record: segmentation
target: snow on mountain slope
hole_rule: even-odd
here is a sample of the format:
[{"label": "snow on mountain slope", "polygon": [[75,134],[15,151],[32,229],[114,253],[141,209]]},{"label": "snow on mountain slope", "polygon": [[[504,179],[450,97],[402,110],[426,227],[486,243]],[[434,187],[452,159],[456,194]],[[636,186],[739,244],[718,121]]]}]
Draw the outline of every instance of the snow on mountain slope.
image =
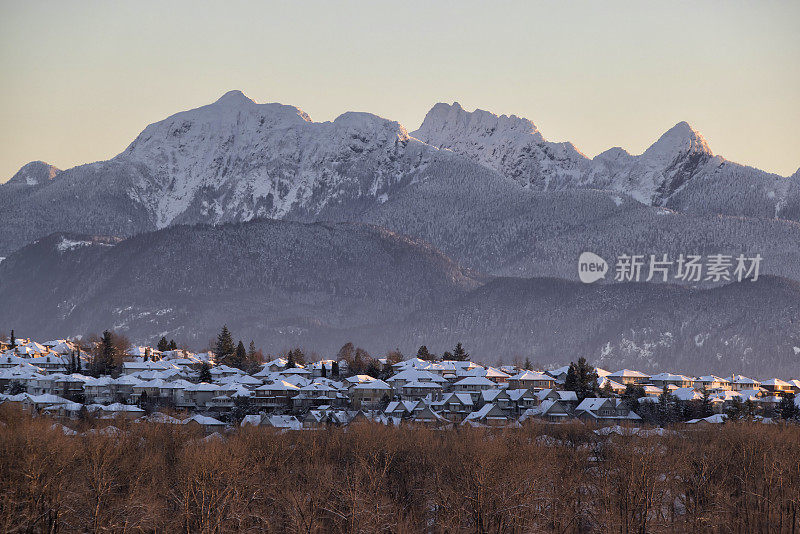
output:
[{"label": "snow on mountain slope", "polygon": [[589,160],[569,143],[554,143],[546,140],[531,121],[514,116],[498,116],[482,110],[467,113],[457,102],[451,105],[439,103],[430,110],[419,129],[411,135],[437,147],[447,149],[500,172],[529,188],[542,191],[582,188],[606,189],[624,193],[643,203],[703,214],[717,213],[758,217],[797,217],[800,180],[797,176],[785,178],[731,162],[713,154],[704,138],[686,122],[680,122],[665,133],[641,155],[632,155],[621,148],[613,148]]},{"label": "snow on mountain slope", "polygon": [[148,183],[140,183],[144,202],[154,214],[156,227],[162,228],[174,222],[219,222],[250,219],[257,216],[282,218],[294,212],[318,213],[328,205],[350,197],[378,197],[424,165],[426,147],[410,138],[404,128],[397,123],[366,113],[345,113],[332,122],[314,123],[309,116],[297,108],[278,104],[257,104],[238,91],[230,91],[213,104],[175,115],[147,127],[117,160],[143,166],[149,170]]},{"label": "snow on mountain slope", "polygon": [[413,132],[412,136],[438,148],[450,150],[457,154],[466,156],[481,164],[496,170],[525,186],[544,191],[576,186],[590,161],[570,143],[555,143],[546,141],[533,123],[526,119],[515,116],[497,116],[481,109],[468,113],[457,102],[451,105],[438,103],[428,113],[419,129]]},{"label": "snow on mountain slope", "polygon": [[108,161],[79,166],[61,173],[58,179],[23,196],[6,185],[2,187],[11,209],[0,212],[0,251],[9,251],[55,231],[125,236],[181,223],[216,223],[264,217],[309,220],[336,219],[337,214],[387,200],[397,188],[425,177],[425,169],[431,159],[454,158],[412,138],[400,124],[366,113],[345,113],[332,122],[315,123],[299,108],[278,104],[257,104],[238,91],[231,91],[210,105],[176,114],[149,126],[122,153]]}]

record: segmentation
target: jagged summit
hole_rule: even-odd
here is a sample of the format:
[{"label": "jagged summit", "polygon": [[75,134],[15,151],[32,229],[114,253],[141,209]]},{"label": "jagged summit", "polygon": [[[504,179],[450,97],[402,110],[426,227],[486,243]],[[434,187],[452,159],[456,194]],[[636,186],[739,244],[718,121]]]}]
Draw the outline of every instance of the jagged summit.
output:
[{"label": "jagged summit", "polygon": [[110,160],[75,167],[62,172],[38,161],[21,170],[0,194],[0,252],[9,251],[56,230],[124,236],[178,224],[245,221],[258,217],[303,220],[334,220],[356,218],[372,210],[419,206],[431,188],[440,186],[444,176],[459,176],[464,182],[441,190],[446,197],[492,190],[526,189],[538,192],[569,192],[576,189],[608,190],[648,205],[664,206],[675,211],[800,220],[800,180],[784,179],[713,156],[704,139],[684,121],[674,126],[641,155],[632,155],[618,147],[589,160],[569,142],[548,142],[531,121],[514,115],[496,115],[484,110],[466,111],[458,102],[435,104],[413,137],[398,123],[369,113],[345,112],[333,121],[315,122],[298,107],[276,103],[258,104],[239,91],[229,91],[212,103],[175,114],[147,126],[125,151]]},{"label": "jagged summit", "polygon": [[34,186],[46,183],[56,177],[61,171],[61,170],[43,161],[32,161],[22,167],[6,184],[15,184],[29,186]]},{"label": "jagged summit", "polygon": [[703,136],[695,130],[686,122],[683,121],[678,123],[666,132],[652,145],[643,153],[643,157],[660,159],[667,158],[673,158],[680,154],[693,153],[697,153],[714,156]]},{"label": "jagged summit", "polygon": [[434,145],[441,144],[446,138],[454,135],[493,136],[501,135],[506,136],[532,136],[537,143],[544,140],[534,123],[527,119],[511,115],[497,115],[479,108],[472,112],[465,111],[457,101],[452,104],[438,103],[428,112],[419,129],[412,133],[414,137]]}]

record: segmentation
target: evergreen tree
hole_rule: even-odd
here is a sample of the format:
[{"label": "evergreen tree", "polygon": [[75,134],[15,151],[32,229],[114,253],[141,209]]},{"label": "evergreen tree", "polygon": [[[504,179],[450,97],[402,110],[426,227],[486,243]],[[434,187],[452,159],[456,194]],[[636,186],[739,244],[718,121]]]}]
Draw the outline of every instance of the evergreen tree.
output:
[{"label": "evergreen tree", "polygon": [[636,411],[639,407],[638,399],[646,396],[643,386],[638,384],[628,384],[625,391],[622,396],[622,399],[630,409]]},{"label": "evergreen tree", "polygon": [[462,346],[461,342],[458,342],[454,350],[452,355],[452,359],[456,361],[466,361],[469,359],[469,355],[466,352]]},{"label": "evergreen tree", "polygon": [[739,397],[734,397],[731,401],[730,406],[726,410],[726,414],[728,419],[732,420],[736,420],[742,418],[744,414],[744,406],[742,402]]},{"label": "evergreen tree", "polygon": [[165,351],[169,350],[169,344],[166,338],[162,336],[157,345],[157,350],[161,352],[165,352]]},{"label": "evergreen tree", "polygon": [[577,391],[578,387],[577,380],[576,371],[574,362],[571,362],[568,369],[565,379],[564,386],[564,390],[569,391]]},{"label": "evergreen tree", "polygon": [[215,357],[217,361],[221,361],[225,359],[225,357],[234,353],[236,349],[232,336],[226,325],[224,325],[218,337],[214,352]]},{"label": "evergreen tree", "polygon": [[199,381],[201,382],[212,383],[212,377],[210,371],[210,367],[207,362],[203,362],[200,369],[199,374]]},{"label": "evergreen tree", "polygon": [[252,361],[255,362],[256,358],[256,348],[255,344],[253,340],[251,340],[249,345],[247,357]]},{"label": "evergreen tree", "polygon": [[606,379],[603,386],[600,390],[600,396],[603,397],[609,398],[614,396],[614,392],[610,380]]},{"label": "evergreen tree", "polygon": [[176,351],[177,349],[177,345],[174,339],[173,339],[169,341],[168,350],[171,351]]},{"label": "evergreen tree", "polygon": [[597,395],[597,384],[598,376],[594,367],[588,364],[585,358],[581,357],[576,364],[575,362],[570,363],[564,385],[564,390],[575,391],[579,400]]},{"label": "evergreen tree", "polygon": [[339,364],[338,360],[336,360],[332,363],[331,371],[331,375],[335,378],[339,378],[340,374],[339,368]]},{"label": "evergreen tree", "polygon": [[529,357],[526,357],[524,364],[524,369],[529,370],[533,370],[532,367],[533,367],[531,361]]},{"label": "evergreen tree", "polygon": [[423,360],[430,361],[434,360],[434,356],[429,352],[427,346],[423,345],[419,347],[416,357]]},{"label": "evergreen tree", "polygon": [[713,415],[713,409],[710,400],[710,393],[707,389],[705,385],[703,385],[702,392],[702,396],[700,408],[700,418],[704,418]]},{"label": "evergreen tree", "polygon": [[81,374],[82,370],[82,362],[81,351],[80,347],[77,347],[76,366],[76,372]]},{"label": "evergreen tree", "polygon": [[800,409],[795,402],[795,394],[790,393],[784,396],[781,400],[778,406],[778,412],[783,420],[796,420],[800,419]]},{"label": "evergreen tree", "polygon": [[116,349],[112,335],[110,331],[106,330],[103,334],[95,359],[94,370],[94,375],[109,375],[115,372],[116,364]]},{"label": "evergreen tree", "polygon": [[371,358],[364,370],[364,374],[368,375],[376,379],[380,377],[380,370],[377,361]]},{"label": "evergreen tree", "polygon": [[670,393],[668,388],[665,384],[659,397],[659,419],[658,423],[663,426],[676,421],[676,413],[674,405],[674,398]]},{"label": "evergreen tree", "polygon": [[453,354],[448,351],[444,351],[442,355],[442,361],[452,361],[455,359],[454,358]]},{"label": "evergreen tree", "polygon": [[756,413],[756,406],[752,399],[748,398],[744,404],[744,414],[748,419],[752,419]]},{"label": "evergreen tree", "polygon": [[322,362],[321,365],[321,376],[325,378],[326,376],[327,378],[327,371],[326,366],[324,362]]},{"label": "evergreen tree", "polygon": [[237,396],[233,398],[234,406],[230,415],[231,422],[238,424],[240,424],[244,417],[254,411],[251,398],[246,396]]},{"label": "evergreen tree", "polygon": [[70,362],[68,367],[67,374],[72,374],[76,372],[77,370],[76,364],[75,353],[71,352],[70,358]]},{"label": "evergreen tree", "polygon": [[240,340],[233,355],[230,359],[230,365],[233,367],[244,370],[247,362],[247,353],[244,345],[242,341]]},{"label": "evergreen tree", "polygon": [[12,328],[10,336],[10,347],[11,349],[15,349],[17,346],[15,334],[14,330]]},{"label": "evergreen tree", "polygon": [[294,359],[294,351],[293,349],[288,351],[287,358],[287,363],[286,367],[287,369],[296,367],[296,363]]}]

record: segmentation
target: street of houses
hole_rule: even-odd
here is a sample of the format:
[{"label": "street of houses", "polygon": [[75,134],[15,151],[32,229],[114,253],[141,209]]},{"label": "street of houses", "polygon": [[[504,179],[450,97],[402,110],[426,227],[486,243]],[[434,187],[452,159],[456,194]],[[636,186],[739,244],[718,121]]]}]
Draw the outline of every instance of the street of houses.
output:
[{"label": "street of houses", "polygon": [[[761,381],[738,375],[726,378],[711,375],[692,377],[665,372],[651,375],[628,369],[611,372],[597,368],[597,395],[580,399],[575,391],[563,389],[569,366],[541,372],[507,366],[491,367],[468,361],[428,361],[416,358],[394,363],[380,360],[382,378],[348,372],[347,361],[326,360],[290,367],[287,359],[279,358],[266,362],[253,374],[225,365],[214,365],[213,354],[175,350],[162,352],[145,346],[130,349],[118,376],[91,377],[74,370],[77,355],[79,368],[89,364],[70,340],[56,340],[43,343],[18,339],[14,346],[0,344],[0,402],[15,404],[30,411],[66,419],[123,417],[136,420],[199,425],[209,434],[239,425],[258,425],[297,430],[343,426],[359,421],[372,421],[389,425],[416,424],[446,428],[456,425],[489,426],[516,426],[533,419],[554,422],[577,420],[600,425],[640,424],[642,407],[663,402],[666,393],[674,403],[702,403],[712,413],[683,422],[694,424],[724,423],[727,410],[736,403],[746,403],[754,416],[768,422],[783,398],[800,393],[800,380],[772,378]],[[624,396],[633,385],[643,393],[632,402]],[[200,368],[205,364],[211,380],[200,381]],[[800,394],[794,401],[800,407]]]}]

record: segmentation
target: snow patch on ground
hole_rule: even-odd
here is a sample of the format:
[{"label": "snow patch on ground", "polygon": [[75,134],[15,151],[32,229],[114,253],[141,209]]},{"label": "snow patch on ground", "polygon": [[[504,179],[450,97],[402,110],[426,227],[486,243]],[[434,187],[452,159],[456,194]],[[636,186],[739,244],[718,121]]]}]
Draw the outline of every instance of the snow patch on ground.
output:
[{"label": "snow patch on ground", "polygon": [[91,245],[91,242],[87,241],[79,241],[71,240],[66,238],[62,238],[61,242],[56,246],[57,250],[61,252],[72,250],[82,247]]}]

